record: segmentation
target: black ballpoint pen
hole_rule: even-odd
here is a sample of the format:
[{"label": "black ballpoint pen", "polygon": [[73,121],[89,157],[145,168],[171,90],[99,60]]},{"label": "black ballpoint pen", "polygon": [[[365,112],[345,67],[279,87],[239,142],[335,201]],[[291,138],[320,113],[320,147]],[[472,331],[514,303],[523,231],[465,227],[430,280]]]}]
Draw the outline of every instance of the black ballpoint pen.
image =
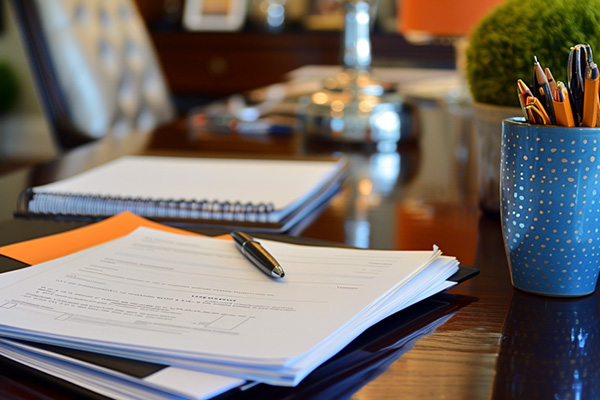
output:
[{"label": "black ballpoint pen", "polygon": [[586,69],[582,70],[582,65],[581,60],[583,51],[584,57],[586,57],[585,50],[582,45],[578,45],[571,47],[568,62],[568,85],[571,105],[575,123],[576,126],[580,126],[582,121],[583,107],[584,74]]},{"label": "black ballpoint pen", "polygon": [[285,274],[280,264],[260,243],[250,236],[244,233],[237,231],[235,231],[230,233],[234,240],[237,248],[242,254],[263,272],[272,277],[279,278],[283,278]]}]

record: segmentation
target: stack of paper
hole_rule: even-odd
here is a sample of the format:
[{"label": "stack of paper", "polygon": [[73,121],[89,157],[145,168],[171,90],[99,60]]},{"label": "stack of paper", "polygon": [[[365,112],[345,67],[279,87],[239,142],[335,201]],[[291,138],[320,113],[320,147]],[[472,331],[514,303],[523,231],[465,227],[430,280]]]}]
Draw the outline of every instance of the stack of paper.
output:
[{"label": "stack of paper", "polygon": [[[231,389],[238,391],[259,390],[261,394],[249,393],[247,398],[281,398],[292,395],[296,398],[346,398],[366,383],[385,371],[387,367],[412,347],[414,343],[450,319],[453,314],[448,314],[434,320],[425,326],[400,337],[390,345],[380,347],[369,345],[358,339],[312,373],[295,388],[270,386],[255,389],[256,384],[239,379],[192,370],[141,362],[59,347],[19,342],[7,339],[0,339],[0,355],[116,400],[163,400],[167,398],[178,398],[194,400],[208,399]],[[404,324],[408,320],[403,320],[395,328]],[[438,308],[440,303],[433,302]],[[390,329],[392,336],[395,329]]]},{"label": "stack of paper", "polygon": [[20,342],[7,339],[0,339],[0,355],[37,370],[116,400],[163,400],[169,398],[193,399],[195,400],[208,399],[236,387],[245,387],[245,381],[241,379],[192,370],[134,361],[115,357],[50,346]]},{"label": "stack of paper", "polygon": [[440,250],[408,252],[311,247],[267,241],[261,241],[284,267],[287,276],[280,280],[270,279],[239,253],[232,242],[163,232],[141,227],[131,234],[88,250],[22,270],[0,275],[0,334],[8,337],[90,351],[284,386],[295,386],[309,373],[340,350],[362,332],[385,317],[451,286],[447,279],[459,269],[455,258],[442,256]]}]

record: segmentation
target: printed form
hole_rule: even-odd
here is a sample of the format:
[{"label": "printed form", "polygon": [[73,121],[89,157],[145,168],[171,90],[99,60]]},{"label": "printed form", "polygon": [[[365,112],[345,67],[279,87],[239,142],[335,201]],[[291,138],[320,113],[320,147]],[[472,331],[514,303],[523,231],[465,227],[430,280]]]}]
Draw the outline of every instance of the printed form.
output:
[{"label": "printed form", "polygon": [[[456,271],[458,263],[454,258],[441,256],[439,251],[398,252],[302,246],[262,240],[263,245],[277,258],[287,273],[284,279],[274,280],[262,273],[237,251],[233,242],[200,237],[186,236],[144,228],[140,228],[129,235],[79,253],[0,276],[0,334],[15,338],[20,338],[191,368],[196,368],[279,384],[293,384],[371,325],[390,314],[451,285],[444,280]],[[398,291],[411,279],[406,291]]]}]

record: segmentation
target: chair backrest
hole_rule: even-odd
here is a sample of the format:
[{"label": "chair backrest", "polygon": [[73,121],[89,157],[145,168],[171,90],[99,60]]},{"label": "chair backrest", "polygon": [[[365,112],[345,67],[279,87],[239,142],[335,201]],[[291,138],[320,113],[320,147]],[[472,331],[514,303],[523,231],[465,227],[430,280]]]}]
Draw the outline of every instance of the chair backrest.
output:
[{"label": "chair backrest", "polygon": [[121,136],[150,131],[159,125],[172,119],[174,114],[171,97],[147,30],[135,4],[130,0],[10,0],[18,24],[40,98],[59,146],[66,149],[110,135]]}]

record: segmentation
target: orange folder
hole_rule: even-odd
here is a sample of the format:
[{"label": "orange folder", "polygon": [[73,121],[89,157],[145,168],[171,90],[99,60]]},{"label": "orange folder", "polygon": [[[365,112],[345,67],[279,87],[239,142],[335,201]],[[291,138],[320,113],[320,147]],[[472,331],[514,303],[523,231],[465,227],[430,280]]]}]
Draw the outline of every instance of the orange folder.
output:
[{"label": "orange folder", "polygon": [[98,222],[65,232],[25,241],[0,247],[0,254],[31,265],[37,264],[64,256],[127,235],[139,227],[147,227],[169,232],[191,235],[203,236],[198,234],[151,221],[129,212],[125,212]]}]

